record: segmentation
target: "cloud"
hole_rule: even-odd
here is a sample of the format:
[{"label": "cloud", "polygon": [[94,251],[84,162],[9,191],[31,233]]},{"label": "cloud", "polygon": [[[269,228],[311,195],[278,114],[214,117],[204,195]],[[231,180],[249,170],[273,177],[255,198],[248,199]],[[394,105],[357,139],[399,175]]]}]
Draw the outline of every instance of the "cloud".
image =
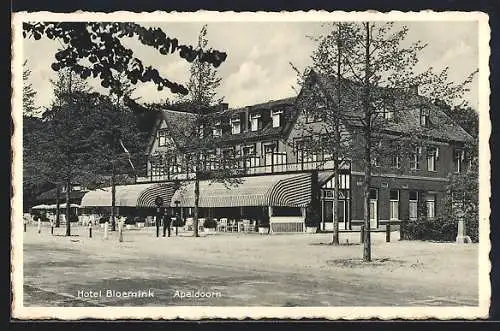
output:
[{"label": "cloud", "polygon": [[[218,69],[220,75],[223,79],[220,93],[231,106],[242,106],[290,96],[295,94],[291,87],[296,84],[296,74],[289,65],[291,61],[300,71],[310,64],[310,56],[316,44],[305,36],[316,35],[324,30],[321,22],[237,22],[209,22],[208,28],[209,47],[227,52],[227,59]],[[437,69],[450,65],[450,78],[457,81],[465,79],[478,65],[477,42],[478,36],[477,23],[471,22],[403,22],[395,25],[408,25],[408,43],[420,40],[429,44],[419,57],[420,63],[417,68],[424,69],[432,65]],[[54,54],[61,45],[51,40],[43,39],[39,41],[24,40],[24,53],[32,70],[31,82],[38,91],[37,103],[42,106],[48,106],[52,97],[52,88],[48,80],[56,76],[50,68]],[[135,55],[146,64],[158,68],[161,74],[174,81],[182,83],[187,81],[189,73],[189,64],[176,54],[162,55],[156,50],[141,44],[137,39],[125,39],[123,43],[132,48]],[[195,45],[198,34],[204,22],[178,23],[152,23],[148,25],[161,27],[169,36],[176,37],[181,43]],[[152,83],[139,83],[134,96],[141,96],[141,102],[161,102],[172,94],[166,90],[159,92]],[[477,83],[475,83],[468,98],[476,98],[472,103],[477,102]],[[102,90],[96,82],[98,90]]]}]

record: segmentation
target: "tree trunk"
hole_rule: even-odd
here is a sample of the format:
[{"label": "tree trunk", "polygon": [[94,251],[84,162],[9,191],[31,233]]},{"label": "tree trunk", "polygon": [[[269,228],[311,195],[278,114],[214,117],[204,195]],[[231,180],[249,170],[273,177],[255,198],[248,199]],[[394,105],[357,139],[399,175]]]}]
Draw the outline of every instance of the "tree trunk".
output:
[{"label": "tree trunk", "polygon": [[341,42],[341,23],[338,23],[337,49],[337,99],[336,112],[334,122],[334,136],[335,146],[333,155],[332,153],[334,164],[334,190],[333,213],[333,230],[332,245],[339,245],[339,218],[338,211],[339,189],[339,163],[338,158],[337,147],[340,147],[340,133],[339,120],[341,109],[341,62],[342,58],[341,47],[342,47]]},{"label": "tree trunk", "polygon": [[66,236],[70,236],[71,234],[70,215],[70,199],[71,185],[71,181],[69,178],[66,183],[66,228]]},{"label": "tree trunk", "polygon": [[363,260],[367,262],[371,262],[371,246],[370,223],[370,195],[371,169],[371,121],[372,119],[370,105],[370,80],[369,82],[370,74],[370,28],[369,23],[364,23],[366,32],[365,57],[365,72],[364,83],[363,104],[363,108],[365,116],[364,137],[365,141],[364,152],[364,170],[365,172],[363,185],[364,199],[364,229],[365,227],[364,239]]},{"label": "tree trunk", "polygon": [[56,216],[55,227],[58,228],[60,227],[60,185],[59,182],[56,186]]},{"label": "tree trunk", "polygon": [[194,187],[195,193],[195,197],[194,216],[194,220],[193,224],[194,228],[194,232],[193,236],[195,237],[199,237],[198,228],[199,205],[199,197],[200,193],[199,186],[200,185],[198,176],[197,174],[195,181],[195,189]]},{"label": "tree trunk", "polygon": [[112,169],[111,184],[112,188],[111,192],[112,196],[111,207],[111,231],[115,231],[116,229],[116,224],[115,220],[116,214],[115,216],[116,202],[116,192],[115,173],[115,168],[114,161],[112,161]]},{"label": "tree trunk", "polygon": [[333,231],[332,244],[335,245],[339,245],[339,235],[338,208],[339,186],[339,180],[338,161],[337,154],[335,153],[333,154],[334,160],[334,189],[333,212]]}]

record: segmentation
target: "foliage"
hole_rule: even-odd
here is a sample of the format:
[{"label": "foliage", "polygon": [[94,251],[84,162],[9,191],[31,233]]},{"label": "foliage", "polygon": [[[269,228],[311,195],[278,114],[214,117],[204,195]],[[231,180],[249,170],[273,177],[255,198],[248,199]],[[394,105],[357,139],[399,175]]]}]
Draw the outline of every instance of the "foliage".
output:
[{"label": "foliage", "polygon": [[[433,219],[429,219],[422,217],[414,221],[405,222],[400,226],[403,226],[404,240],[418,240],[439,241],[454,242],[456,239],[458,228],[458,220],[459,219],[447,216],[441,216]],[[478,242],[478,219],[467,219],[465,223],[466,225],[466,235],[470,236],[471,240],[474,242]]]},{"label": "foliage", "polygon": [[306,216],[305,223],[307,227],[318,227],[321,221],[321,216],[320,209],[315,206],[308,206],[306,212]]},{"label": "foliage", "polygon": [[203,225],[206,228],[216,228],[217,226],[217,221],[215,219],[209,218],[207,219],[206,219]]},{"label": "foliage", "polygon": [[170,38],[160,28],[146,28],[133,22],[23,22],[23,37],[39,40],[44,36],[50,39],[57,39],[64,45],[64,49],[59,50],[55,55],[56,60],[51,66],[56,72],[62,68],[70,68],[82,78],[92,77],[101,79],[101,85],[114,91],[119,91],[121,85],[119,80],[114,73],[125,73],[128,80],[135,85],[138,81],[145,82],[153,82],[160,91],[165,87],[169,88],[173,93],[187,94],[188,90],[183,86],[161,76],[157,69],[150,66],[145,66],[141,60],[133,56],[134,52],[122,44],[121,40],[126,37],[130,38],[137,37],[142,44],[155,48],[163,55],[167,55],[177,52],[179,56],[189,62],[197,60],[218,67],[226,58],[226,53],[211,49],[207,50],[195,49],[191,46],[180,44],[176,38]]},{"label": "foliage", "polygon": [[[213,182],[221,182],[227,185],[236,185],[241,181],[233,176],[239,172],[231,166],[234,159],[229,160],[221,154],[211,154],[211,151],[215,150],[217,145],[217,137],[212,136],[212,129],[216,122],[220,120],[218,112],[222,98],[217,98],[217,89],[220,85],[221,80],[218,76],[217,70],[199,59],[194,59],[190,68],[190,78],[187,85],[189,93],[183,98],[178,99],[168,106],[172,109],[178,109],[182,111],[193,113],[194,119],[188,123],[183,123],[183,129],[168,128],[170,137],[175,137],[186,143],[181,146],[176,146],[167,151],[163,151],[151,156],[149,161],[160,164],[166,160],[176,160],[175,167],[182,173],[189,173],[194,174],[194,193],[195,197],[194,210],[194,236],[198,238],[199,185],[201,180],[209,180]],[[208,43],[206,26],[202,27],[199,35],[197,47],[198,52],[205,53]],[[228,165],[214,170],[214,164],[224,164]]]},{"label": "foliage", "polygon": [[[416,96],[412,92],[416,85],[427,98],[427,102],[436,102],[440,101],[450,104],[460,98],[474,78],[476,72],[471,73],[464,82],[456,84],[448,82],[447,67],[438,74],[431,68],[421,73],[415,73],[414,69],[418,61],[418,53],[427,46],[420,41],[410,44],[405,42],[408,31],[406,25],[397,30],[392,22],[364,22],[348,23],[332,23],[330,32],[317,38],[319,45],[313,54],[313,68],[328,79],[329,88],[323,85],[322,91],[329,90],[333,100],[339,109],[350,109],[341,116],[330,114],[323,116],[330,119],[338,118],[358,135],[357,141],[351,145],[353,154],[361,157],[362,165],[365,174],[363,184],[364,197],[368,200],[372,174],[377,170],[372,166],[380,160],[388,158],[396,152],[409,155],[415,146],[421,145],[429,140],[426,127],[410,133],[406,137],[387,135],[387,110],[408,107],[409,103]],[[367,261],[371,260],[370,231],[365,231],[363,259]],[[369,223],[369,202],[365,200],[364,221],[366,227]],[[340,147],[338,134],[331,145]],[[336,108],[326,104],[325,113]],[[397,104],[395,96],[399,99]]]},{"label": "foliage", "polygon": [[31,71],[28,66],[26,60],[23,64],[23,115],[31,117],[39,115],[39,109],[35,105],[35,100],[37,92],[33,88],[32,84],[29,82],[30,74],[31,76]]}]

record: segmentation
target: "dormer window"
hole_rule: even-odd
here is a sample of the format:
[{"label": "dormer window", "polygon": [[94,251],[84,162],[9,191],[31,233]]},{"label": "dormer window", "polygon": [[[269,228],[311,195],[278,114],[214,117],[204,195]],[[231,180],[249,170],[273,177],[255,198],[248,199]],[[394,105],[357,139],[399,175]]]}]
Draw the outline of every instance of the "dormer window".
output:
[{"label": "dormer window", "polygon": [[427,108],[421,108],[420,111],[420,125],[423,127],[428,127],[429,125],[429,109]]},{"label": "dormer window", "polygon": [[159,147],[163,147],[167,145],[166,144],[167,138],[166,140],[167,135],[167,131],[166,129],[162,129],[158,131],[158,145]]},{"label": "dormer window", "polygon": [[283,111],[279,110],[273,110],[272,112],[271,110],[272,124],[273,128],[275,128],[280,127],[281,123],[281,118]]},{"label": "dormer window", "polygon": [[463,162],[465,158],[465,154],[463,150],[461,149],[455,149],[454,154],[454,172],[456,173],[460,173],[462,170],[463,166]]},{"label": "dormer window", "polygon": [[215,128],[214,126],[213,131],[212,133],[214,137],[218,137],[222,136],[221,122],[219,121],[218,120],[215,124]]},{"label": "dormer window", "polygon": [[231,130],[232,134],[239,134],[241,131],[241,122],[240,118],[232,118],[230,121],[231,126]]},{"label": "dormer window", "polygon": [[384,109],[383,116],[385,120],[392,120],[394,117],[394,109]]},{"label": "dormer window", "polygon": [[251,114],[250,117],[250,127],[251,131],[255,131],[259,130],[260,126],[260,121],[261,115],[259,114]]}]

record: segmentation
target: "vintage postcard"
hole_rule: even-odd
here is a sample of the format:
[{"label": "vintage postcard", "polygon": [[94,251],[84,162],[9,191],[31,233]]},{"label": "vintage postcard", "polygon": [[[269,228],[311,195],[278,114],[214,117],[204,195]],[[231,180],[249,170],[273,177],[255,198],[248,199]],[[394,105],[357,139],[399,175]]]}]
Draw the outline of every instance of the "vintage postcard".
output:
[{"label": "vintage postcard", "polygon": [[196,320],[216,318],[419,319],[487,319],[490,302],[489,220],[490,216],[489,26],[487,14],[478,12],[311,12],[245,13],[200,11],[195,13],[77,13],[21,12],[13,14],[12,74],[13,165],[11,281],[13,294],[12,317],[19,319],[177,319]]}]

